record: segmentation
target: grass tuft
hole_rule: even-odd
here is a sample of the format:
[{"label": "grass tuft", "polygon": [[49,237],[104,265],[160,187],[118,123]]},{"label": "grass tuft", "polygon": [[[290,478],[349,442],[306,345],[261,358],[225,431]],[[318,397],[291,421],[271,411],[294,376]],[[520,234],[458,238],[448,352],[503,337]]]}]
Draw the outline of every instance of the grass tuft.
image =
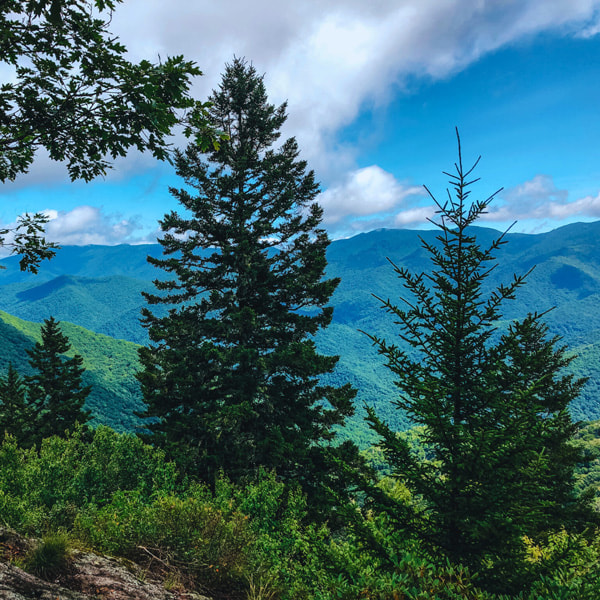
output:
[{"label": "grass tuft", "polygon": [[70,551],[70,540],[65,534],[59,533],[46,536],[42,540],[36,547],[32,549],[25,561],[25,566],[27,571],[43,578],[53,577],[63,572],[67,567],[69,563]]}]

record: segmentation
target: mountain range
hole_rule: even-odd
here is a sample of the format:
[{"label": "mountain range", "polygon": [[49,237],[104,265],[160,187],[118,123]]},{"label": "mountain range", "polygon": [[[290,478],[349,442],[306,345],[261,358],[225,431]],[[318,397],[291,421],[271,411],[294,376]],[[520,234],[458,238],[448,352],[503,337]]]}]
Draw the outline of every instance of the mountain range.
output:
[{"label": "mountain range", "polygon": [[[91,406],[101,420],[119,428],[129,428],[135,420],[131,413],[139,403],[133,374],[136,368],[135,344],[147,344],[147,333],[138,320],[144,302],[141,291],[153,291],[152,280],[165,277],[163,273],[146,262],[147,255],[160,256],[162,247],[156,244],[131,246],[69,246],[62,248],[54,259],[43,264],[37,276],[18,271],[18,258],[12,257],[2,260],[5,269],[0,272],[0,309],[20,319],[39,322],[50,316],[80,326],[65,332],[70,336],[76,332],[81,347],[86,335],[103,334],[130,346],[120,346],[115,354],[128,356],[129,368],[113,368],[112,385],[121,377],[127,394],[126,403],[116,398]],[[560,336],[571,351],[578,355],[571,368],[577,375],[591,377],[582,394],[572,407],[574,418],[585,420],[600,419],[600,222],[578,223],[540,234],[507,234],[497,254],[497,265],[488,279],[488,287],[511,281],[514,275],[530,272],[527,282],[503,308],[505,321],[524,317],[528,312],[548,312],[544,317],[551,334]],[[382,309],[374,295],[399,303],[403,289],[389,261],[415,272],[429,271],[429,256],[420,243],[420,238],[435,244],[436,230],[423,231],[383,229],[332,242],[328,250],[328,276],[342,278],[331,302],[335,309],[332,326],[317,335],[317,344],[322,352],[340,355],[339,369],[328,379],[334,383],[352,382],[358,390],[358,408],[366,403],[375,405],[379,413],[400,428],[408,426],[407,420],[392,407],[396,391],[391,377],[363,330],[393,340],[395,331],[392,317]],[[367,443],[365,428],[359,415],[350,425],[346,434]],[[497,231],[485,228],[472,228],[482,247],[499,235]],[[0,334],[6,336],[6,327],[15,327],[16,321],[1,315]],[[16,330],[33,332],[34,326],[17,325]],[[91,370],[97,357],[86,359]],[[6,351],[0,367],[11,357]]]}]

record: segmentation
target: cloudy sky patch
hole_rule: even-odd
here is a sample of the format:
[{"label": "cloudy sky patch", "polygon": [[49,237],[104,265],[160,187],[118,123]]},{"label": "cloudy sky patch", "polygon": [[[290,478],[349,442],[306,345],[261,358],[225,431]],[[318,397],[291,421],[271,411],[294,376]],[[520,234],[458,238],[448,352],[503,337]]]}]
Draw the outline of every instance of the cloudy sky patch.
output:
[{"label": "cloudy sky patch", "polygon": [[[491,188],[507,187],[487,217],[491,225],[523,218],[525,227],[552,227],[577,218],[597,218],[600,169],[595,159],[600,127],[597,99],[600,89],[600,0],[404,0],[339,0],[280,3],[273,0],[208,2],[204,0],[124,0],[112,17],[111,30],[121,38],[135,61],[181,54],[196,62],[205,74],[194,82],[193,95],[204,100],[218,83],[225,64],[235,56],[245,56],[264,76],[271,102],[289,101],[284,136],[296,135],[303,155],[322,183],[325,223],[333,237],[370,227],[423,227],[433,210],[419,187],[425,182],[437,191],[446,185],[439,172],[450,169],[456,154],[454,127],[459,126],[467,150],[485,156],[479,174]],[[166,190],[181,185],[168,165],[158,163],[149,156],[131,153],[106,176],[79,190],[76,199],[62,166],[51,164],[41,153],[31,173],[2,189],[2,217],[6,222],[24,210],[39,211],[50,204],[57,215],[48,229],[65,243],[114,243],[144,239],[154,234],[157,220],[177,205]],[[0,67],[0,77],[9,77]]]},{"label": "cloudy sky patch", "polygon": [[402,204],[414,197],[422,197],[425,193],[423,187],[403,185],[396,180],[394,176],[375,165],[349,172],[342,183],[328,189],[319,196],[318,201],[324,209],[324,221],[326,225],[334,225],[345,219],[370,215],[376,216],[401,210]]},{"label": "cloudy sky patch", "polygon": [[513,188],[499,192],[499,201],[492,204],[487,214],[483,216],[483,220],[506,223],[510,221],[553,220],[558,222],[572,217],[581,218],[600,218],[600,194],[570,201],[568,189],[558,189],[549,175],[539,175]]},{"label": "cloudy sky patch", "polygon": [[123,243],[140,243],[140,241],[156,241],[143,239],[140,235],[140,226],[137,218],[125,218],[118,214],[105,214],[101,208],[83,205],[68,211],[63,211],[52,209],[47,209],[43,211],[49,219],[46,229],[46,236],[49,241],[56,242],[62,245],[85,245],[94,244],[111,245]]}]

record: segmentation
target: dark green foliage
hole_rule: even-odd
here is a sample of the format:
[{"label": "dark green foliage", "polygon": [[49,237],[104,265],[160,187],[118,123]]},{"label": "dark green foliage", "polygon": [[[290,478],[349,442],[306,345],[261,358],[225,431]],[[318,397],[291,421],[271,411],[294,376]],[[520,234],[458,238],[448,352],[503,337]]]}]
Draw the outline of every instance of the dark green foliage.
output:
[{"label": "dark green foliage", "polygon": [[486,423],[489,428],[501,426],[505,431],[499,438],[511,448],[504,452],[502,466],[507,482],[513,479],[512,485],[503,484],[504,489],[517,495],[520,504],[519,527],[535,539],[544,531],[557,530],[564,526],[569,530],[584,529],[587,525],[586,520],[595,518],[586,507],[587,499],[579,499],[575,489],[575,468],[582,460],[582,453],[573,442],[579,426],[571,420],[569,406],[579,393],[586,380],[564,373],[574,357],[566,354],[566,347],[559,345],[560,337],[549,337],[547,327],[535,313],[511,324],[507,333],[503,335],[495,350],[490,350],[490,357],[501,360],[499,372],[494,381],[503,394],[498,402],[499,417]]},{"label": "dark green foliage", "polygon": [[[559,532],[542,543],[527,542],[527,568],[534,592],[501,597],[478,590],[468,569],[429,555],[386,516],[370,514],[361,524],[389,553],[384,556],[374,551],[349,529],[332,535],[326,525],[308,522],[306,497],[290,485],[285,485],[272,473],[259,472],[254,481],[240,487],[219,476],[213,493],[205,486],[183,480],[161,450],[147,446],[134,436],[118,434],[102,426],[91,434],[81,428],[65,438],[54,437],[44,440],[39,451],[20,449],[10,436],[0,444],[0,524],[21,533],[44,537],[45,552],[53,547],[57,549],[42,561],[45,566],[70,546],[82,544],[87,548],[139,561],[156,576],[167,577],[214,599],[241,600],[267,598],[286,600],[354,600],[358,598],[385,600],[435,600],[594,600],[600,596],[600,536],[587,537]],[[55,546],[56,531],[65,532]]]},{"label": "dark green foliage", "polygon": [[582,460],[577,469],[576,476],[576,488],[580,494],[587,494],[595,498],[595,506],[600,511],[600,421],[594,421],[582,425],[577,433],[575,443],[582,454]]},{"label": "dark green foliage", "polygon": [[20,444],[26,443],[29,437],[33,418],[33,412],[29,403],[27,388],[23,379],[15,369],[11,363],[9,363],[8,371],[5,377],[0,378],[0,435],[8,433],[14,436]]},{"label": "dark green foliage", "polygon": [[[201,74],[196,65],[180,56],[167,58],[164,62],[153,64],[146,60],[134,65],[125,59],[126,49],[108,30],[109,15],[101,11],[111,11],[120,0],[41,0],[4,0],[0,5],[0,65],[15,76],[0,86],[0,182],[6,182],[29,170],[37,150],[43,147],[52,160],[65,162],[71,179],[89,180],[106,172],[112,159],[125,155],[128,149],[148,150],[158,159],[168,159],[168,136],[177,124],[184,122],[186,136],[191,134],[193,124],[198,144],[209,144],[213,136],[206,126],[204,105],[191,99],[188,93],[192,77]],[[20,268],[36,273],[41,261],[53,257],[57,246],[43,238],[44,226],[48,219],[43,213],[20,216],[16,228],[0,229],[0,244],[21,255]]]},{"label": "dark green foliage", "polygon": [[34,2],[21,0],[3,1],[0,11],[1,61],[15,70],[15,80],[2,86],[0,93],[0,181],[7,181],[28,170],[39,147],[46,148],[51,159],[66,162],[71,178],[88,180],[105,172],[109,165],[107,157],[123,156],[129,147],[151,151],[159,160],[167,157],[167,136],[179,120],[178,109],[196,110],[198,118],[202,108],[188,96],[191,77],[201,73],[194,63],[185,61],[180,55],[155,65],[145,60],[135,65],[125,59],[126,48],[108,31],[109,16],[98,11],[113,9],[117,2],[79,0]]},{"label": "dark green foliage", "polygon": [[574,469],[580,454],[568,443],[576,429],[568,413],[569,403],[576,398],[584,382],[562,373],[571,360],[556,344],[557,338],[547,338],[547,329],[537,313],[498,331],[502,303],[512,298],[525,279],[516,276],[511,284],[486,291],[485,284],[504,236],[491,240],[484,250],[469,228],[494,198],[468,203],[470,173],[463,170],[459,143],[459,161],[451,180],[456,197],[439,206],[439,234],[435,242],[423,241],[423,249],[430,255],[432,270],[419,275],[394,265],[394,270],[408,293],[401,308],[388,300],[381,302],[399,327],[400,347],[376,336],[370,336],[394,375],[399,397],[395,404],[423,429],[423,439],[432,449],[433,461],[417,455],[405,437],[400,437],[369,408],[368,420],[379,436],[393,475],[402,480],[418,501],[408,504],[377,494],[378,505],[433,553],[440,552],[455,562],[474,568],[488,586],[506,590],[523,588],[523,535],[535,537],[550,529],[571,528],[588,513],[578,505],[574,489]]},{"label": "dark green foliage", "polygon": [[[158,419],[150,424],[151,438],[208,482],[214,482],[219,468],[236,480],[253,473],[259,466],[274,468],[283,480],[299,482],[307,488],[315,486],[328,470],[325,447],[334,437],[333,427],[353,412],[352,399],[355,393],[349,385],[337,387],[320,384],[318,377],[333,370],[339,357],[319,354],[312,337],[331,322],[333,308],[326,306],[339,280],[324,278],[328,237],[320,225],[323,211],[314,201],[319,189],[312,172],[307,172],[294,139],[288,139],[278,148],[273,147],[285,118],[285,105],[278,108],[268,103],[262,78],[244,60],[236,59],[226,70],[219,90],[212,93],[211,123],[229,136],[218,149],[204,155],[195,144],[175,156],[178,173],[196,195],[184,189],[170,190],[188,214],[170,213],[161,222],[164,258],[148,258],[172,278],[155,282],[158,294],[144,294],[149,304],[171,306],[167,317],[161,317],[147,309],[143,313],[152,344],[139,352],[144,370],[138,375],[148,409],[144,416]],[[351,452],[350,445],[339,451]]]},{"label": "dark green foliage", "polygon": [[27,350],[30,365],[35,373],[27,378],[29,399],[34,415],[35,422],[30,439],[31,444],[39,443],[43,438],[53,435],[61,435],[77,423],[84,424],[90,419],[90,413],[82,408],[92,388],[82,385],[82,376],[84,372],[82,357],[78,355],[68,358],[64,355],[72,348],[68,339],[62,332],[58,322],[51,317],[45,321],[41,328],[41,342],[36,343],[33,349]]}]

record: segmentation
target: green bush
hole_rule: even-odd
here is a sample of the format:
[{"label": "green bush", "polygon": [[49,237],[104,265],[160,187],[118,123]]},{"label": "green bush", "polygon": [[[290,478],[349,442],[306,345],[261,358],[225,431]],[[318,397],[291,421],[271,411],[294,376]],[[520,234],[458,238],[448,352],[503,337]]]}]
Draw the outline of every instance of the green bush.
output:
[{"label": "green bush", "polygon": [[323,579],[328,577],[323,567],[324,549],[329,533],[325,526],[307,522],[307,505],[305,496],[297,489],[290,488],[279,481],[274,473],[259,471],[255,479],[244,486],[233,486],[225,477],[218,480],[215,492],[215,502],[225,510],[239,510],[246,518],[252,535],[245,549],[245,560],[241,574],[249,592],[257,598],[307,599],[317,598],[324,587]]},{"label": "green bush", "polygon": [[208,493],[201,486],[193,486],[184,497],[160,494],[150,498],[145,497],[138,491],[124,491],[115,493],[111,501],[102,507],[92,504],[87,505],[76,517],[74,533],[87,544],[102,551],[132,558],[141,558],[146,552],[158,555],[172,566],[182,566],[189,574],[208,576],[226,570],[232,572],[239,570],[244,563],[244,550],[251,539],[246,517],[237,511],[226,516],[222,511],[210,503]]},{"label": "green bush", "polygon": [[145,444],[134,435],[118,434],[106,427],[100,427],[92,432],[84,428],[79,428],[65,439],[53,437],[44,440],[39,451],[19,449],[12,437],[8,436],[0,447],[0,506],[5,507],[0,517],[4,524],[28,533],[41,535],[47,531],[72,527],[76,516],[81,508],[90,504],[102,506],[108,503],[116,492],[135,490],[147,497],[159,491],[163,493],[172,492],[185,487],[179,480],[175,466],[166,460],[164,453]]},{"label": "green bush", "polygon": [[[372,514],[355,504],[347,506],[348,528],[331,532],[325,524],[311,523],[304,494],[278,480],[274,473],[261,472],[241,486],[219,477],[213,492],[204,485],[183,480],[161,452],[132,437],[101,427],[94,432],[76,431],[65,439],[53,438],[44,441],[39,452],[20,449],[10,436],[0,446],[0,524],[24,533],[47,535],[26,561],[29,569],[49,576],[65,566],[60,557],[68,557],[68,537],[100,552],[126,557],[160,567],[169,582],[183,582],[216,599],[273,600],[499,600],[503,598],[479,591],[476,575],[437,556],[427,555],[406,530],[402,531],[383,514]],[[560,532],[548,535],[544,543],[527,541],[523,593],[504,600],[595,600],[600,597],[600,542],[597,534],[575,536]],[[385,479],[380,484],[400,502],[413,502],[402,486],[392,489]],[[62,538],[48,534],[60,530],[67,532]]]},{"label": "green bush", "polygon": [[558,600],[568,599],[585,600],[597,600],[600,596],[600,538],[597,533],[588,532],[587,535],[570,534],[563,530],[550,535],[544,544],[527,543],[528,559],[534,573],[537,577],[532,586],[532,598],[550,598]]},{"label": "green bush", "polygon": [[108,502],[117,490],[138,490],[147,496],[158,490],[173,490],[177,488],[177,473],[174,465],[166,461],[164,453],[145,444],[134,435],[118,434],[106,427],[100,427],[90,434],[80,427],[67,440],[55,437],[44,440],[39,453],[39,458],[32,467],[31,481],[38,491],[38,501],[49,507],[57,502],[72,503],[79,507],[91,502],[101,504]]}]

